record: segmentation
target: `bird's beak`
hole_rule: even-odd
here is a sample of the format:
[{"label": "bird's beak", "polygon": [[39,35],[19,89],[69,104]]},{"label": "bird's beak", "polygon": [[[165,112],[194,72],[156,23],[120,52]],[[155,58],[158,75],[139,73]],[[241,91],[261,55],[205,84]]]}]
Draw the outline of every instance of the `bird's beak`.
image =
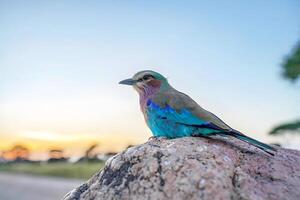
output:
[{"label": "bird's beak", "polygon": [[131,79],[126,79],[119,82],[119,84],[129,85],[133,85],[137,82],[136,81],[130,78]]}]

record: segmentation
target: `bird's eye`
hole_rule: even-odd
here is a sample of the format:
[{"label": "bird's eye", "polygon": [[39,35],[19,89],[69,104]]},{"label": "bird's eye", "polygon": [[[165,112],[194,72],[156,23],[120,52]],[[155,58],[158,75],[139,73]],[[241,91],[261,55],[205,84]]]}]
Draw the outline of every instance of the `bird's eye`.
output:
[{"label": "bird's eye", "polygon": [[141,78],[136,81],[138,82],[142,82],[144,80]]},{"label": "bird's eye", "polygon": [[145,81],[152,77],[153,79],[153,76],[151,75],[146,75],[143,77],[143,81],[144,79]]}]

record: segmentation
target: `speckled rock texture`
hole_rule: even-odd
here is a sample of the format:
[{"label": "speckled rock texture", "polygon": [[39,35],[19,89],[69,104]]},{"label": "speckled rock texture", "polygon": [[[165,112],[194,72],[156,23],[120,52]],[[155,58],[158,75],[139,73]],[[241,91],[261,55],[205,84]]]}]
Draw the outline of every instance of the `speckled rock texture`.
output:
[{"label": "speckled rock texture", "polygon": [[141,145],[130,148],[108,160],[103,170],[96,174],[86,183],[75,189],[66,195],[65,200],[90,200],[94,199],[115,200],[145,200],[149,199],[158,200],[176,199],[193,200],[205,199],[206,200],[230,200],[234,199],[261,200],[300,200],[300,151],[279,148],[275,156],[271,156],[245,143],[239,141],[233,138],[225,139],[217,138],[213,139],[189,137],[169,140],[165,139],[153,139]]}]

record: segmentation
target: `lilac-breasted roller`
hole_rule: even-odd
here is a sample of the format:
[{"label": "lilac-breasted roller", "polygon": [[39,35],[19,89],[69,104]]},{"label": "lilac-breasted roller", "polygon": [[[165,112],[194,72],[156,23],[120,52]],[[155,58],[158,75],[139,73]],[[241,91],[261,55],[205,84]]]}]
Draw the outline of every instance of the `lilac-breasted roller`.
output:
[{"label": "lilac-breasted roller", "polygon": [[144,71],[141,71],[135,74],[132,78],[121,81],[120,84],[131,85],[138,92],[140,99],[140,107],[148,126],[151,130],[154,137],[159,137],[176,138],[190,136],[203,136],[208,137],[214,135],[218,135],[226,137],[232,136],[255,146],[272,155],[276,148],[258,141],[247,136],[238,131],[233,129],[212,113],[206,110],[199,105],[191,98],[187,95],[174,89],[168,82],[168,80],[162,75],[156,72],[149,70]]}]

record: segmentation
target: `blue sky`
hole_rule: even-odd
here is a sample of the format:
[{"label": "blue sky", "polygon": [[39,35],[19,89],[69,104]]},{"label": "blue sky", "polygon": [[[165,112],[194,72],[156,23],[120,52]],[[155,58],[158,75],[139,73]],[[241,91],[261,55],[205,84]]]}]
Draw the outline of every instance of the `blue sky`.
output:
[{"label": "blue sky", "polygon": [[[179,90],[188,94],[204,107],[212,111],[232,126],[258,139],[265,141],[273,141],[267,134],[271,127],[279,123],[292,120],[300,117],[300,93],[298,88],[283,80],[280,75],[280,65],[285,57],[300,38],[300,5],[298,1],[160,1],[5,1],[0,1],[0,75],[0,135],[7,140],[11,137],[44,140],[51,135],[63,139],[67,136],[73,137],[80,135],[93,138],[113,137],[121,142],[115,144],[139,143],[146,140],[150,134],[139,111],[137,94],[132,90],[118,85],[118,81],[131,76],[139,70],[152,69],[160,72],[169,78],[170,83]],[[125,135],[127,140],[123,141]]]}]

